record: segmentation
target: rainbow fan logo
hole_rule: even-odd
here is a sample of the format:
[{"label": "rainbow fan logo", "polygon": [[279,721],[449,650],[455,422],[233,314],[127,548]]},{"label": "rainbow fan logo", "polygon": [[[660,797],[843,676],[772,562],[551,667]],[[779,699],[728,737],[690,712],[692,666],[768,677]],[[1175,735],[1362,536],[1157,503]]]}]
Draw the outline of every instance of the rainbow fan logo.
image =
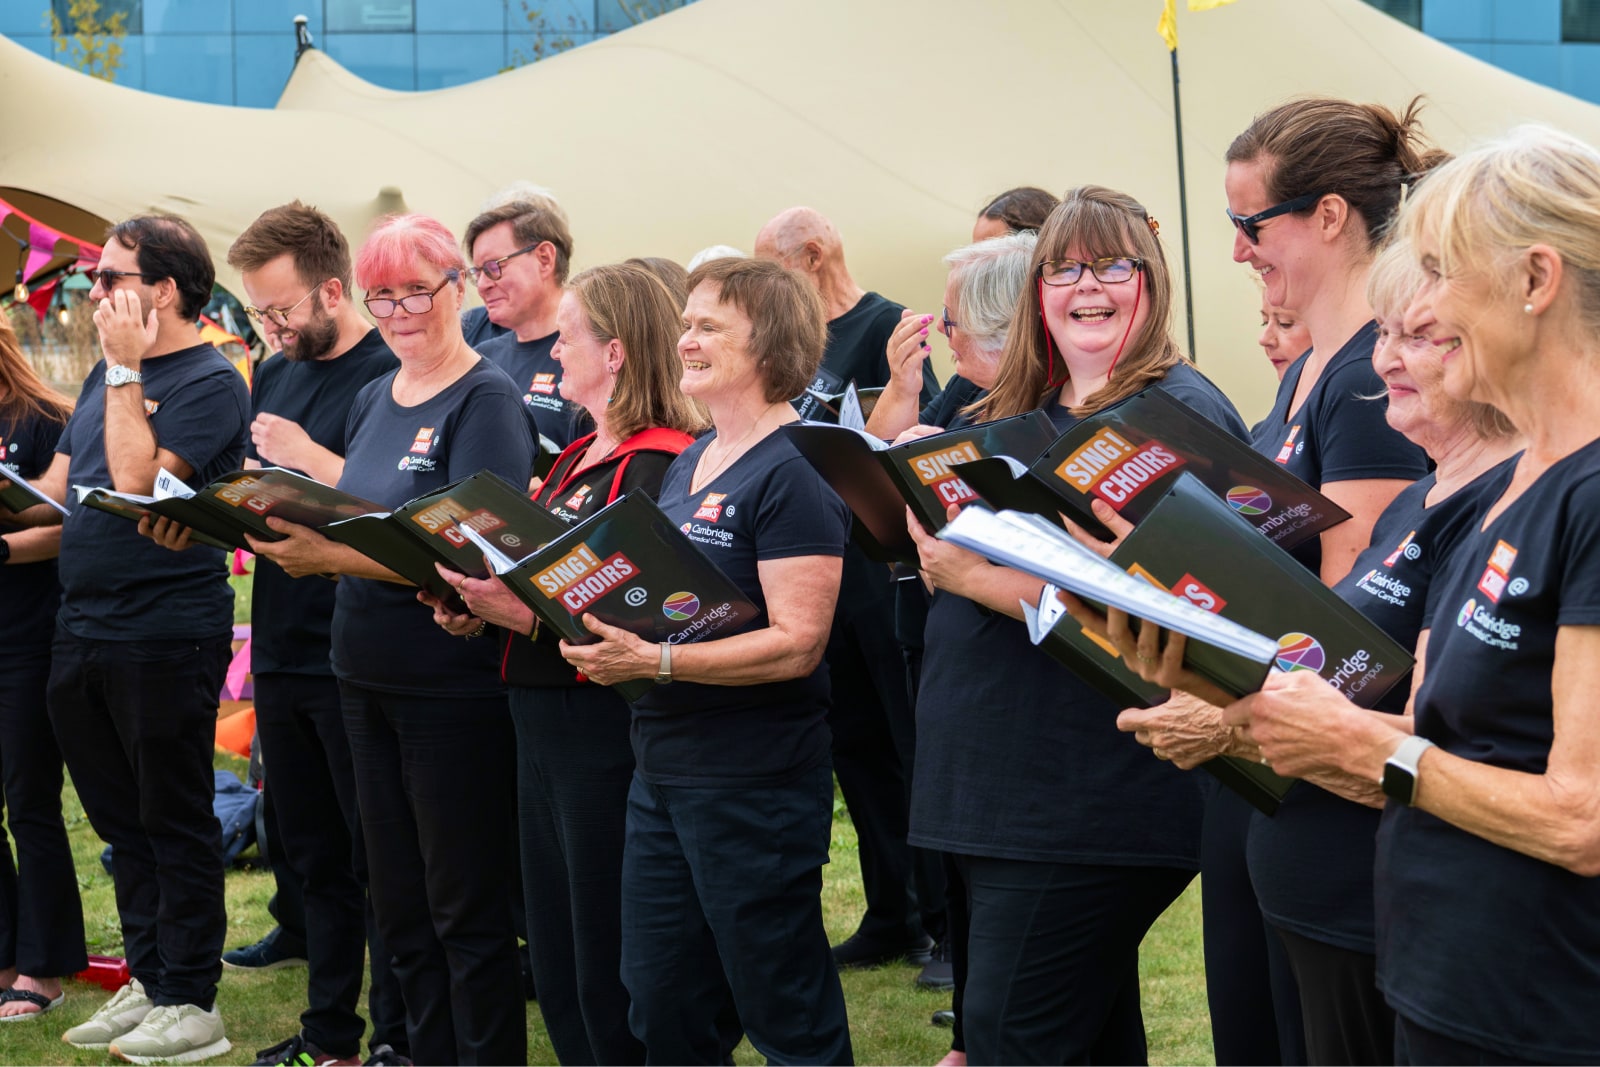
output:
[{"label": "rainbow fan logo", "polygon": [[1467,623],[1471,620],[1477,608],[1476,602],[1474,598],[1469,598],[1460,610],[1456,621],[1458,627],[1465,627]]},{"label": "rainbow fan logo", "polygon": [[1326,664],[1326,654],[1323,646],[1308,634],[1297,632],[1290,632],[1279,638],[1275,665],[1278,669],[1286,672],[1300,670],[1321,671]]},{"label": "rainbow fan logo", "polygon": [[1254,516],[1264,514],[1272,507],[1272,500],[1265,492],[1254,486],[1241,485],[1231,488],[1226,495],[1227,502],[1238,513],[1245,516]]},{"label": "rainbow fan logo", "polygon": [[671,620],[681,622],[693,619],[700,610],[700,600],[692,592],[677,592],[667,597],[663,603],[662,608],[663,614]]}]

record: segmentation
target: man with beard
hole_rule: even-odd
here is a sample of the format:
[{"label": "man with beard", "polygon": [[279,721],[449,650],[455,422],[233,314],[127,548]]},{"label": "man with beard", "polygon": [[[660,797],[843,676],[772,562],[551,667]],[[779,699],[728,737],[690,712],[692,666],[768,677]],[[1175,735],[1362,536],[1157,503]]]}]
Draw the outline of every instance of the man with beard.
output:
[{"label": "man with beard", "polygon": [[[276,864],[281,922],[303,903],[303,946],[290,946],[281,932],[223,956],[229,966],[264,969],[303,953],[308,961],[308,1000],[300,1033],[257,1055],[266,1064],[357,1060],[364,1024],[357,1012],[367,942],[372,945],[371,1047],[382,1062],[386,1046],[406,1050],[404,1007],[366,902],[366,865],[357,808],[354,773],[337,688],[328,660],[335,585],[321,578],[292,579],[273,562],[257,556],[252,601],[252,654],[258,734],[281,860]],[[351,290],[352,267],[348,243],[334,222],[319,210],[296,201],[264,212],[229,248],[228,263],[240,271],[251,314],[264,338],[282,351],[262,364],[255,383],[247,464],[283,466],[333,485],[342,473],[347,414],[360,388],[398,366],[397,360],[364,317]]]}]

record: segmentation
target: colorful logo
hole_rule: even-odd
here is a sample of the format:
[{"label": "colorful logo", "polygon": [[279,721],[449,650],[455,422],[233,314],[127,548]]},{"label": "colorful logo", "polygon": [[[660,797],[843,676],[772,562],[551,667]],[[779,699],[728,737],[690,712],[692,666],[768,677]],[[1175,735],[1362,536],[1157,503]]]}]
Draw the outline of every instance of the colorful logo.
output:
[{"label": "colorful logo", "polygon": [[414,454],[427,454],[430,450],[434,440],[435,428],[425,427],[419,429],[409,451]]},{"label": "colorful logo", "polygon": [[692,529],[692,523],[686,522],[680,526],[680,532],[687,535],[691,533]]},{"label": "colorful logo", "polygon": [[1247,485],[1242,485],[1231,488],[1226,495],[1227,502],[1238,513],[1245,516],[1254,516],[1266,513],[1272,506],[1271,498],[1263,491],[1256,487]]},{"label": "colorful logo", "polygon": [[1395,549],[1383,562],[1384,567],[1392,567],[1402,555],[1407,559],[1413,561],[1420,557],[1421,547],[1413,542],[1417,531],[1411,530]]},{"label": "colorful logo", "polygon": [[701,505],[694,514],[693,518],[711,522],[718,522],[722,511],[721,505],[727,494],[711,492],[707,494]]},{"label": "colorful logo", "polygon": [[1325,666],[1326,656],[1323,646],[1307,633],[1291,632],[1280,637],[1278,643],[1279,648],[1275,661],[1276,668],[1285,672],[1298,670],[1320,671]]},{"label": "colorful logo", "polygon": [[1492,601],[1497,603],[1509,580],[1509,572],[1514,563],[1518,550],[1502,540],[1497,542],[1478,585],[1478,589]]},{"label": "colorful logo", "polygon": [[663,603],[662,609],[665,616],[674,621],[687,621],[693,619],[700,609],[700,601],[692,592],[678,592],[667,597]]},{"label": "colorful logo", "polygon": [[1276,458],[1276,463],[1285,464],[1297,451],[1296,440],[1302,426],[1296,424],[1291,429],[1285,441]]},{"label": "colorful logo", "polygon": [[1475,599],[1470,598],[1463,606],[1458,614],[1456,622],[1458,627],[1464,627],[1471,619],[1477,608]]}]

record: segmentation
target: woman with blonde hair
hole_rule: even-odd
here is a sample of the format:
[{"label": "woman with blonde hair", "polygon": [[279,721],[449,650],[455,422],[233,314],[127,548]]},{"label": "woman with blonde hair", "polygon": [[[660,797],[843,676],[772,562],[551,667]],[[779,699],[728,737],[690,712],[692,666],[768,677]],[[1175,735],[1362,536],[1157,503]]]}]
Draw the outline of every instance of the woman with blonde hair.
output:
[{"label": "woman with blonde hair", "polygon": [[[0,677],[0,802],[17,849],[16,866],[0,833],[0,1023],[30,1018],[62,1003],[62,978],[86,967],[83,922],[75,872],[60,807],[64,765],[45,708],[55,614],[60,598],[55,563],[62,527],[23,527],[0,521]],[[22,352],[8,318],[0,314],[0,461],[30,480],[44,473],[54,458],[56,445],[73,405],[42,382]]]}]

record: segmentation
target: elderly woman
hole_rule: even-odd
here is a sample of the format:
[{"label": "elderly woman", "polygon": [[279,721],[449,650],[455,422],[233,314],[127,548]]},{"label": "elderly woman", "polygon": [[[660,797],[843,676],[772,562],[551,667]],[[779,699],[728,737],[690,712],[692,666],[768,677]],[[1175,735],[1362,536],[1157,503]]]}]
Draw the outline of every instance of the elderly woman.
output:
[{"label": "elderly woman", "polygon": [[[61,814],[63,759],[46,712],[45,693],[50,670],[50,645],[61,594],[55,561],[62,532],[60,525],[25,528],[0,519],[0,599],[7,607],[0,615],[0,804],[18,851],[14,867],[10,846],[0,838],[0,1022],[39,1014],[61,1004],[62,978],[86,967],[82,913],[71,852]],[[73,404],[43,383],[29,364],[8,321],[0,317],[0,459],[30,480],[41,476],[50,465]]]},{"label": "elderly woman", "polygon": [[1289,367],[1311,348],[1311,337],[1302,318],[1292,310],[1270,304],[1263,288],[1260,308],[1261,330],[1258,342],[1274,371],[1277,380],[1281,382]]},{"label": "elderly woman", "polygon": [[820,362],[826,330],[822,304],[803,277],[765,260],[714,259],[692,272],[679,345],[683,392],[709,409],[713,430],[682,453],[665,475],[659,499],[662,509],[765,613],[759,624],[733,635],[686,645],[658,646],[584,616],[600,643],[561,647],[571,665],[601,685],[645,677],[661,683],[635,705],[632,736],[638,765],[629,795],[622,895],[622,976],[633,1001],[630,1020],[651,1062],[721,1063],[738,1038],[725,1027],[733,1007],[753,1045],[773,1062],[849,1063],[852,1056],[843,996],[822,922],[821,867],[827,861],[833,792],[826,713],[830,686],[822,660],[839,583],[848,511],[777,429],[798,417],[787,400],[805,388]]},{"label": "elderly woman", "polygon": [[[1444,360],[1428,338],[1403,322],[1406,308],[1424,280],[1411,245],[1401,240],[1380,254],[1369,279],[1368,297],[1380,323],[1372,365],[1387,389],[1387,423],[1427,452],[1437,469],[1402,492],[1377,520],[1371,542],[1333,591],[1404,646],[1417,646],[1432,607],[1434,584],[1510,474],[1509,458],[1521,445],[1506,417],[1487,405],[1452,398],[1444,389]],[[1374,780],[1321,769],[1291,788],[1273,818],[1255,813],[1247,843],[1249,875],[1264,917],[1284,947],[1298,988],[1309,1063],[1338,1064],[1389,1063],[1393,1047],[1393,1015],[1374,985],[1373,857],[1382,797]],[[1260,757],[1248,743],[1235,743],[1218,707],[1207,705],[1203,716],[1194,716],[1191,740],[1156,754],[1186,768],[1226,745],[1237,754]],[[1119,625],[1116,631],[1131,664],[1155,663],[1153,631],[1139,644]],[[1401,727],[1411,687],[1399,686],[1387,693],[1374,709]],[[1142,672],[1163,684],[1194,684],[1174,670],[1182,648],[1168,649],[1168,674],[1146,665]],[[1226,698],[1195,685],[1194,690],[1226,704]],[[1156,743],[1150,731],[1135,736]]]},{"label": "elderly woman", "polygon": [[[1029,642],[1018,601],[1037,602],[1042,584],[937,540],[910,522],[926,573],[938,590],[931,605],[917,718],[917,762],[910,841],[957,855],[969,896],[968,972],[961,1020],[971,1062],[1144,1062],[1146,1048],[1138,985],[1138,946],[1150,925],[1182,891],[1198,868],[1201,797],[1179,772],[1155,762],[1112,725],[1116,708],[1093,688]],[[1088,185],[1069,192],[1041,230],[998,375],[975,415],[992,420],[1042,408],[1061,431],[1108,405],[1151,386],[1167,391],[1242,440],[1246,428],[1221,392],[1181,357],[1170,333],[1171,281],[1152,219],[1132,197]]]},{"label": "elderly woman", "polygon": [[[494,643],[455,638],[436,627],[411,588],[375,562],[306,528],[269,518],[283,542],[252,541],[252,547],[294,575],[341,574],[332,624],[332,667],[338,679],[356,776],[374,912],[404,997],[412,1056],[422,1063],[521,1063],[527,1054],[520,968],[506,897],[507,846],[513,835],[513,737]],[[522,485],[532,469],[533,441],[517,389],[504,373],[466,346],[460,324],[464,263],[450,232],[433,218],[409,214],[380,219],[357,256],[355,278],[368,294],[364,302],[401,367],[363,388],[351,409],[346,460],[338,487],[391,507],[486,469]]]},{"label": "elderly woman", "polygon": [[1262,691],[1227,710],[1279,771],[1294,775],[1330,769],[1382,787],[1389,800],[1377,838],[1377,982],[1397,1015],[1394,1057],[1398,1063],[1595,1062],[1600,1054],[1600,789],[1600,717],[1592,696],[1600,684],[1600,505],[1600,395],[1595,314],[1600,292],[1600,152],[1561,133],[1530,129],[1450,163],[1426,180],[1401,219],[1427,279],[1406,314],[1407,329],[1423,335],[1442,358],[1444,391],[1503,410],[1524,435],[1528,446],[1432,586],[1433,627],[1424,634],[1425,669],[1412,701],[1414,726],[1354,709],[1333,690],[1301,672],[1271,677]]},{"label": "elderly woman", "polygon": [[[629,998],[620,978],[620,903],[627,794],[636,768],[629,737],[631,711],[616,691],[585,679],[561,658],[556,639],[538,626],[530,609],[497,579],[477,580],[440,568],[473,614],[456,616],[435,602],[437,620],[453,632],[468,633],[485,619],[503,628],[507,637],[502,663],[515,726],[522,872],[532,965],[542,1015],[556,1056],[565,1064],[643,1063],[645,1048],[628,1030]],[[558,336],[551,353],[562,367],[563,398],[590,414],[596,429],[564,450],[533,500],[571,524],[583,521],[626,493],[639,489],[656,496],[669,465],[705,426],[700,410],[677,389],[681,368],[675,346],[681,307],[666,285],[643,266],[615,265],[587,269],[572,279],[556,313]]]}]

